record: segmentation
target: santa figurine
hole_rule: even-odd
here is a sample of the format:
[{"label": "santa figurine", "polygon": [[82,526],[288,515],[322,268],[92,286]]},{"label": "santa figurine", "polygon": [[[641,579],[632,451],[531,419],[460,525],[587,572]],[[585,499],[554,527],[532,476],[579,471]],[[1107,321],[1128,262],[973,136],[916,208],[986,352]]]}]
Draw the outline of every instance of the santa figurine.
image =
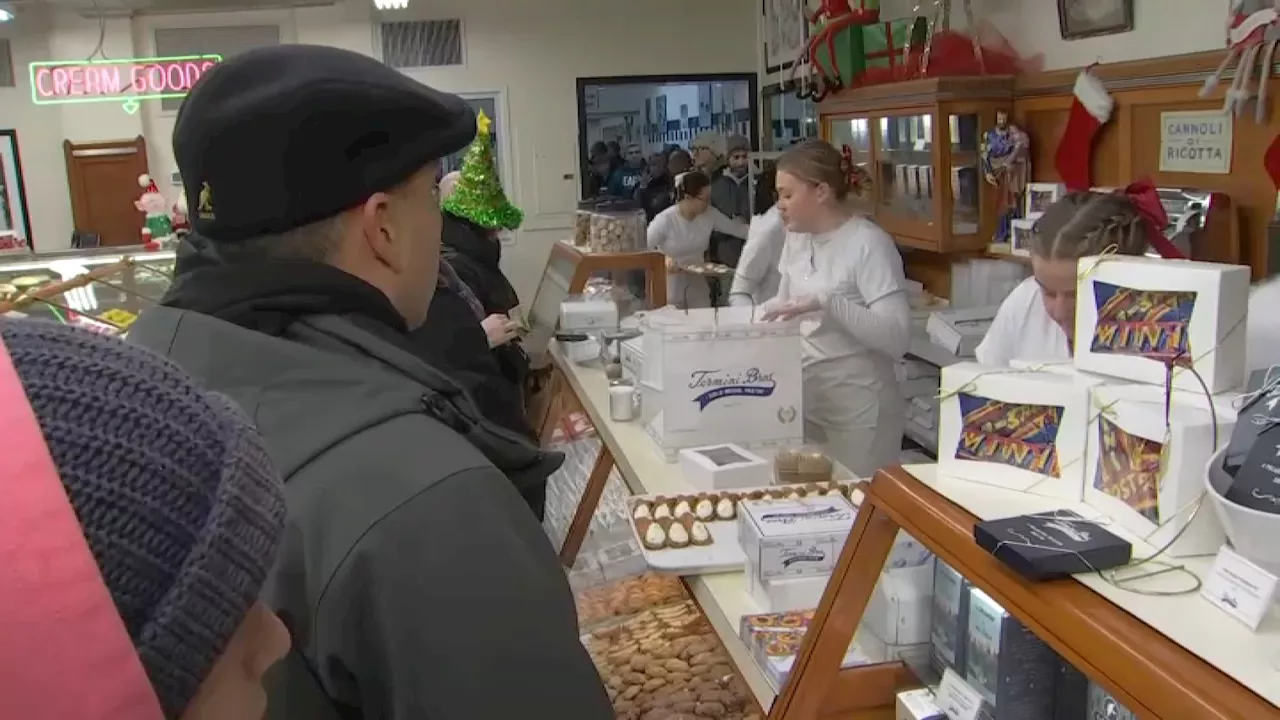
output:
[{"label": "santa figurine", "polygon": [[143,188],[141,196],[135,202],[135,207],[145,214],[143,238],[149,237],[149,241],[145,243],[149,246],[153,244],[159,247],[165,247],[173,238],[173,227],[168,208],[168,203],[157,187],[150,175],[143,174],[138,177],[139,186]]},{"label": "santa figurine", "polygon": [[178,196],[171,208],[172,228],[176,238],[181,238],[190,232],[190,227],[188,207],[185,192],[179,192]]}]

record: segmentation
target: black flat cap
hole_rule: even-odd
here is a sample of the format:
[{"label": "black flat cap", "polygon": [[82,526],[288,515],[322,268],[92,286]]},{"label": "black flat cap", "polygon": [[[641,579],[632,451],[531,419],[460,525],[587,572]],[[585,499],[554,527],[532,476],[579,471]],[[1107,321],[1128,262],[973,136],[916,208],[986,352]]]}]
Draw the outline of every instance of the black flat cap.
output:
[{"label": "black flat cap", "polygon": [[214,67],[196,83],[179,112],[173,136],[174,154],[183,180],[194,231],[214,241],[228,242],[287,231],[333,216],[403,182],[428,163],[465,147],[476,136],[476,117],[467,103],[457,96],[436,91],[368,56],[332,47],[287,44],[245,52]]}]

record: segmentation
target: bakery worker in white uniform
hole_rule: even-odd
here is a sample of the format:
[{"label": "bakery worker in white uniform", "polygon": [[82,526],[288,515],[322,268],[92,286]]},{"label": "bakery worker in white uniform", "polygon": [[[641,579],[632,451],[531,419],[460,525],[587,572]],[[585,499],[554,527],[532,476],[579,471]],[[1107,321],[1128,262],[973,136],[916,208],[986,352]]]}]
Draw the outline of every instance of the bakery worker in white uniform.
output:
[{"label": "bakery worker in white uniform", "polygon": [[[647,230],[647,247],[666,254],[668,269],[704,264],[713,231],[747,239],[747,224],[732,220],[710,206],[710,179],[699,171],[689,171],[675,177],[675,204],[659,213],[650,223]],[[669,302],[683,308],[702,308],[710,306],[709,285],[705,277],[677,271],[669,271],[667,277],[667,296]]]},{"label": "bakery worker in white uniform", "polygon": [[799,319],[803,336],[803,394],[806,438],[823,443],[834,458],[862,477],[898,461],[905,418],[905,405],[895,375],[895,364],[907,351],[910,341],[910,313],[901,257],[891,237],[873,222],[857,213],[847,201],[850,190],[839,152],[825,141],[809,140],[789,148],[777,161],[778,208],[789,232],[779,262],[781,280],[777,297],[765,304],[765,319]]},{"label": "bakery worker in white uniform", "polygon": [[754,216],[750,222],[747,240],[736,267],[729,297],[729,304],[745,306],[754,305],[759,306],[776,295],[780,281],[778,268],[787,234],[786,227],[775,204],[762,214]]},{"label": "bakery worker in white uniform", "polygon": [[1123,193],[1072,192],[1053,203],[1035,223],[1030,243],[1032,276],[1017,286],[1002,303],[990,328],[975,353],[978,363],[995,366],[1008,366],[1012,360],[1039,362],[1062,362],[1071,361],[1079,258],[1100,254],[1112,247],[1119,255],[1143,255],[1148,246],[1147,222],[1134,202]]}]

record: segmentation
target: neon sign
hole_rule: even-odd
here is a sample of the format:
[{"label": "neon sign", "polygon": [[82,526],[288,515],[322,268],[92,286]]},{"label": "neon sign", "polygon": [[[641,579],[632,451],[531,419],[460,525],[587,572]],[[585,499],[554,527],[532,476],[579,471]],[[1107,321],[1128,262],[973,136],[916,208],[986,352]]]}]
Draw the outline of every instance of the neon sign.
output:
[{"label": "neon sign", "polygon": [[32,101],[38,105],[104,102],[119,102],[130,115],[136,112],[140,101],[184,97],[199,78],[223,58],[218,55],[196,55],[191,56],[110,60],[34,62],[30,66]]}]

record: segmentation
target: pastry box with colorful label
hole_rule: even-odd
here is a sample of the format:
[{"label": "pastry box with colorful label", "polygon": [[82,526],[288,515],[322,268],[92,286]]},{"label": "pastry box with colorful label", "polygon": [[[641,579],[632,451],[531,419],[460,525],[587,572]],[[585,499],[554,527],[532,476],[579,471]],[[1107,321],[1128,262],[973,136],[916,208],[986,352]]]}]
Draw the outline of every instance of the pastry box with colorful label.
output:
[{"label": "pastry box with colorful label", "polygon": [[1079,281],[1076,300],[1074,359],[1076,368],[1144,383],[1164,385],[1167,364],[1195,372],[1173,372],[1174,387],[1201,392],[1201,381],[1211,394],[1231,390],[1244,383],[1246,359],[1246,319],[1251,278],[1250,267],[1207,262],[1114,256],[1080,258],[1078,265]]},{"label": "pastry box with colorful label", "polygon": [[1209,406],[1172,392],[1166,408],[1164,389],[1151,386],[1144,394],[1139,386],[1119,386],[1103,385],[1092,389],[1094,412],[1088,427],[1088,471],[1085,502],[1114,521],[1109,529],[1159,548],[1176,539],[1167,552],[1175,556],[1213,554],[1224,543],[1225,534],[1215,514],[1203,503],[1205,469],[1216,448],[1226,446],[1235,423],[1233,415],[1211,412]]},{"label": "pastry box with colorful label", "polygon": [[1089,389],[1096,381],[1051,372],[991,367],[966,362],[944,367],[942,375],[938,456],[940,473],[1009,489],[1074,501],[1081,500],[1085,478],[1085,433],[1089,404]]}]

